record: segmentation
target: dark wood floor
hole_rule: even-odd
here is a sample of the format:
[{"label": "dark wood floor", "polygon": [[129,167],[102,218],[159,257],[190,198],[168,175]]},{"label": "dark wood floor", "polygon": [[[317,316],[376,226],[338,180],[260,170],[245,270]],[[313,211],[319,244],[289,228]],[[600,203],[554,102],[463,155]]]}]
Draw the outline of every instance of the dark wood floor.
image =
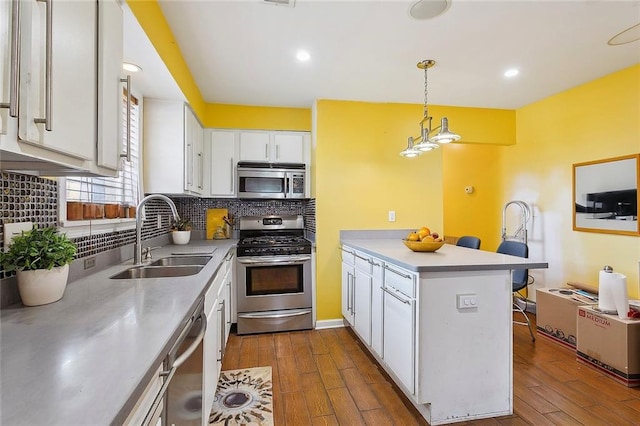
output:
[{"label": "dark wood floor", "polygon": [[[276,426],[286,425],[422,425],[426,423],[392,385],[389,379],[347,328],[243,336],[231,335],[223,363],[224,370],[271,365],[273,372],[274,400],[274,421]],[[468,425],[640,425],[640,388],[628,388],[575,360],[575,353],[543,338],[531,341],[526,327],[514,324],[514,415],[460,423]]]}]

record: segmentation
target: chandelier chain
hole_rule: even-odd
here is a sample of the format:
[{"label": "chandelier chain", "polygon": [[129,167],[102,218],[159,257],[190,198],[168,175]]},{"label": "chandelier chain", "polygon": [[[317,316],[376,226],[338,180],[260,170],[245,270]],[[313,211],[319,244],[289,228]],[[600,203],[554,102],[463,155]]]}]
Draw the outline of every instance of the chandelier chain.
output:
[{"label": "chandelier chain", "polygon": [[424,118],[428,118],[428,95],[427,72],[428,68],[426,66],[424,69],[425,76],[424,81],[424,109],[423,114],[424,112]]}]

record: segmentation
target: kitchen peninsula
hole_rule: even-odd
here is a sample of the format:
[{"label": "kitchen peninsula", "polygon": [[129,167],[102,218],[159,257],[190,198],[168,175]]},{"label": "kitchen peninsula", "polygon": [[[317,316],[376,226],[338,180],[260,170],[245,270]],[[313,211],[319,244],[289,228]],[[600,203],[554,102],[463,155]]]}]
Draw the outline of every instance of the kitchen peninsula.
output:
[{"label": "kitchen peninsula", "polygon": [[342,312],[345,320],[429,423],[434,425],[513,414],[513,394],[511,270],[548,268],[547,262],[505,255],[446,244],[436,252],[412,252],[400,241],[406,231],[341,231],[342,273]]}]

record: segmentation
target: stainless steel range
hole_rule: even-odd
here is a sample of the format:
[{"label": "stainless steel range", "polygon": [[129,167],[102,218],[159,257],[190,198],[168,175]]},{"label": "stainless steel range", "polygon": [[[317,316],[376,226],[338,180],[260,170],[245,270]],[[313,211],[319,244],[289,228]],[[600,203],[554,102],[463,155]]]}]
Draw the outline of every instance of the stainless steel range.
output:
[{"label": "stainless steel range", "polygon": [[287,216],[242,217],[239,222],[240,232],[240,240],[237,247],[237,333],[243,334],[308,329],[313,328],[312,309],[311,243],[304,236],[304,223],[301,215]]}]

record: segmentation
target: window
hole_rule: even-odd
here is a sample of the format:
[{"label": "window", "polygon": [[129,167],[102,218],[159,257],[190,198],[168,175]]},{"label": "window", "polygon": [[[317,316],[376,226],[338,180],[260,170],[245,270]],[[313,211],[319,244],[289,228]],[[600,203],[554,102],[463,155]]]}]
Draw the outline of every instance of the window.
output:
[{"label": "window", "polygon": [[[115,178],[97,177],[67,177],[61,180],[61,206],[67,206],[61,209],[61,221],[65,227],[87,225],[88,220],[99,221],[104,224],[128,222],[127,218],[134,217],[133,213],[129,214],[129,207],[134,207],[138,204],[140,197],[140,129],[141,125],[140,112],[140,102],[132,95],[131,100],[131,162],[126,161],[125,157],[121,158],[122,163],[118,174]],[[127,100],[127,94],[125,90],[123,94],[122,145],[122,153],[126,152]]]}]

